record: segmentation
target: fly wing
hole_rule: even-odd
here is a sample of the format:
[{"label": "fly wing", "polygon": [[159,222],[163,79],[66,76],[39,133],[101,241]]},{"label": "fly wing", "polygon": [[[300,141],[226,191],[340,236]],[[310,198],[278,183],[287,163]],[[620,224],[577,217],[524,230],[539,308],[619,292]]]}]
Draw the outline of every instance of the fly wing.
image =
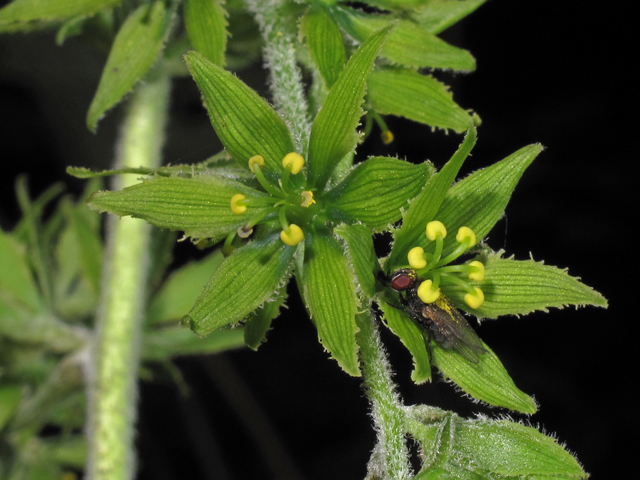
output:
[{"label": "fly wing", "polygon": [[445,349],[451,349],[455,350],[463,356],[468,361],[475,364],[479,363],[479,355],[485,352],[482,342],[471,326],[459,311],[448,302],[445,298],[441,297],[435,304],[427,304],[423,309],[423,316],[431,321],[431,326],[436,342]]}]

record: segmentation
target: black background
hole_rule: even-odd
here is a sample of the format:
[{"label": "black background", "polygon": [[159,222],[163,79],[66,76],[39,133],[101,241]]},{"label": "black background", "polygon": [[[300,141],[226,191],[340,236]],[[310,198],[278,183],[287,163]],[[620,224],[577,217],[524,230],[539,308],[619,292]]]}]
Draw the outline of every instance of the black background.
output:
[{"label": "black background", "polygon": [[[471,51],[477,59],[478,70],[470,75],[440,76],[452,86],[455,100],[464,108],[473,108],[482,118],[478,143],[465,167],[465,174],[501,159],[526,144],[541,142],[546,148],[524,176],[507,209],[507,223],[501,221],[488,240],[493,249],[503,248],[520,260],[532,257],[568,270],[609,298],[610,309],[567,309],[484,322],[477,332],[497,353],[521,389],[535,396],[541,411],[530,418],[514,415],[557,435],[595,478],[624,478],[636,459],[638,416],[632,409],[636,403],[638,320],[629,297],[637,268],[637,187],[637,81],[630,68],[637,63],[637,42],[632,43],[630,2],[560,1],[519,2],[492,0],[465,21],[443,34],[444,38]],[[323,350],[293,291],[291,306],[278,321],[258,353],[243,350],[204,359],[178,359],[192,395],[184,396],[169,382],[142,385],[138,441],[140,478],[243,479],[258,475],[262,478],[361,479],[375,438],[359,379],[346,376]],[[0,225],[10,229],[19,214],[12,190],[17,173],[26,172],[34,196],[54,181],[64,181],[70,191],[78,193],[83,184],[64,175],[66,164],[105,168],[110,165],[121,108],[115,109],[101,122],[97,136],[87,132],[83,122],[105,58],[74,39],[56,48],[51,34],[0,36],[0,143],[2,154]],[[200,161],[221,148],[199,104],[199,96],[191,79],[176,80],[165,157],[171,163]],[[388,119],[397,141],[385,148],[374,134],[359,150],[362,159],[369,154],[397,154],[412,161],[430,160],[442,167],[462,138],[397,119]],[[498,416],[509,412],[475,405],[442,382],[418,387],[410,383],[411,359],[393,336],[383,333],[405,403],[429,403],[469,416],[479,413]],[[263,72],[258,67],[239,74],[266,95]],[[182,243],[175,254],[182,260],[191,254],[191,247]]]}]

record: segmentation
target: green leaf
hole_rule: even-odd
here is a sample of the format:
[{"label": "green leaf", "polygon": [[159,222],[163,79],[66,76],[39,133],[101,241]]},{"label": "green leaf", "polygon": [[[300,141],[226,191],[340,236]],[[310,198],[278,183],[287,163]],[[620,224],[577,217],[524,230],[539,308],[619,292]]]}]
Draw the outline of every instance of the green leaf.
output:
[{"label": "green leaf", "polygon": [[409,208],[409,201],[418,195],[426,183],[433,174],[434,168],[429,162],[416,165],[393,158],[383,157],[370,158],[356,166],[341,183],[328,192],[322,200],[326,202],[328,211],[332,219],[348,223],[361,222],[373,231],[378,232],[385,230],[401,219],[401,210]]},{"label": "green leaf", "polygon": [[363,112],[361,108],[366,89],[366,80],[380,49],[392,26],[389,25],[375,32],[369,37],[349,60],[330,91],[322,108],[315,118],[312,128],[310,137],[308,159],[308,174],[309,184],[320,190],[324,187],[333,170],[343,157],[354,149],[360,137],[355,131]]},{"label": "green leaf", "polygon": [[266,342],[266,335],[270,328],[272,322],[280,313],[280,309],[283,305],[286,298],[286,288],[277,295],[274,301],[267,302],[260,308],[252,313],[249,317],[244,328],[244,343],[253,350],[257,350],[262,342]]},{"label": "green leaf", "polygon": [[191,262],[172,273],[155,295],[147,310],[146,324],[151,324],[179,320],[190,310],[217,268],[221,265],[224,258],[221,250],[217,250],[205,258],[196,262]]},{"label": "green leaf", "polygon": [[347,254],[349,258],[357,279],[359,288],[363,294],[370,298],[373,297],[376,291],[376,279],[375,275],[380,269],[374,247],[372,236],[369,229],[362,225],[347,225],[343,224],[334,228],[334,233],[341,237],[347,244]]},{"label": "green leaf", "polygon": [[284,284],[289,274],[295,248],[286,246],[276,234],[260,241],[255,241],[234,251],[218,268],[191,310],[182,320],[183,325],[188,325],[198,336],[205,336],[223,326],[239,322],[264,303],[272,298],[276,290]]},{"label": "green leaf", "polygon": [[450,380],[460,387],[467,394],[476,399],[492,405],[506,408],[524,413],[531,414],[536,412],[537,408],[533,399],[516,387],[513,381],[500,361],[493,351],[483,342],[483,347],[487,351],[479,356],[479,362],[475,364],[469,362],[456,351],[443,349],[435,342],[431,342],[431,348],[433,356],[433,361],[444,377]]},{"label": "green leaf", "polygon": [[141,218],[158,227],[184,231],[186,236],[198,239],[205,238],[219,240],[246,223],[248,219],[264,210],[265,206],[248,206],[247,211],[240,215],[233,214],[230,208],[230,198],[238,192],[248,196],[264,196],[264,193],[250,188],[236,181],[216,176],[202,175],[191,178],[171,177],[157,177],[116,192],[106,191],[96,192],[87,199],[87,203],[91,208],[122,216],[129,215],[137,218]]},{"label": "green leaf", "polygon": [[467,226],[473,230],[478,240],[484,238],[502,216],[516,186],[525,170],[543,149],[542,145],[536,144],[522,148],[501,161],[489,167],[475,172],[454,185],[447,193],[435,219],[441,221],[452,235],[450,239],[446,238],[442,255],[446,255],[457,247],[454,237],[460,226]]},{"label": "green leaf", "polygon": [[452,458],[467,458],[481,471],[488,472],[504,477],[529,478],[570,478],[581,479],[587,477],[575,458],[552,438],[541,433],[534,428],[506,420],[493,421],[482,419],[471,421],[455,418],[455,435],[451,453]]},{"label": "green leaf", "polygon": [[305,236],[305,256],[302,280],[304,299],[312,320],[318,331],[320,341],[344,371],[353,376],[360,376],[355,334],[358,330],[355,319],[356,309],[356,298],[352,272],[348,268],[342,247],[331,235],[315,232]]},{"label": "green leaf", "polygon": [[331,88],[337,80],[346,62],[346,53],[342,37],[339,28],[323,8],[317,6],[310,9],[303,17],[300,24],[300,30],[303,36],[307,37],[307,42],[312,58],[325,81],[327,88]]},{"label": "green leaf", "polygon": [[538,310],[546,311],[548,307],[562,308],[567,305],[583,306],[587,304],[607,308],[607,300],[599,293],[568,274],[566,269],[562,269],[532,260],[520,261],[502,258],[500,254],[492,254],[478,258],[485,264],[485,279],[481,282],[471,282],[481,288],[485,296],[485,302],[476,310],[469,309],[463,301],[464,292],[454,289],[450,292],[452,300],[471,313],[479,317],[494,318],[504,315],[523,315]]},{"label": "green leaf", "polygon": [[20,244],[13,236],[5,232],[0,229],[0,298],[4,301],[24,307],[31,311],[42,311],[44,307],[37,287],[28,264],[24,245]]},{"label": "green leaf", "polygon": [[12,417],[18,406],[22,397],[22,393],[25,388],[23,385],[7,385],[0,385],[0,432]]},{"label": "green leaf", "polygon": [[458,478],[463,479],[508,479],[523,478],[540,480],[545,479],[580,479],[588,477],[573,457],[555,439],[545,435],[533,428],[508,420],[490,420],[483,418],[471,420],[462,418],[455,414],[431,409],[411,407],[407,410],[407,427],[412,436],[420,442],[424,451],[424,467],[414,479]]},{"label": "green leaf", "polygon": [[469,114],[454,102],[451,93],[446,86],[429,75],[422,75],[412,69],[386,68],[381,70],[376,70],[371,73],[368,84],[368,98],[374,110],[379,113],[401,116],[420,123],[443,129],[451,129],[457,133],[461,133],[467,130],[471,118]]},{"label": "green leaf", "polygon": [[213,332],[205,338],[200,338],[187,329],[177,326],[172,326],[145,332],[143,337],[142,354],[143,360],[152,361],[160,361],[170,359],[178,356],[193,355],[204,355],[217,353],[228,350],[244,347],[244,336],[243,329],[225,329]]},{"label": "green leaf", "polygon": [[102,118],[106,111],[114,106],[136,85],[152,66],[158,57],[170,32],[172,10],[167,10],[163,1],[156,1],[155,3],[143,5],[130,14],[118,32],[112,46],[95,95],[89,109],[87,116],[87,124],[90,131],[95,132],[98,121]]},{"label": "green leaf", "polygon": [[79,258],[81,270],[95,294],[100,292],[103,252],[102,242],[98,232],[89,222],[86,217],[79,209],[86,210],[86,205],[71,206],[68,202],[64,208],[71,230],[75,236],[78,249],[75,253]]},{"label": "green leaf", "polygon": [[31,30],[29,22],[39,21],[44,22],[61,21],[71,17],[92,15],[100,10],[108,8],[121,3],[122,0],[15,0],[1,9],[0,10],[0,32],[6,31]]},{"label": "green leaf", "polygon": [[420,27],[433,34],[438,34],[473,12],[487,1],[485,0],[457,0],[455,1],[433,2],[409,12],[409,17],[417,23]]},{"label": "green leaf", "polygon": [[414,364],[414,368],[411,375],[411,379],[418,384],[426,382],[431,380],[431,364],[425,341],[421,328],[405,314],[400,306],[395,306],[383,300],[378,300],[378,303],[383,313],[386,324],[396,336],[398,336],[402,342],[412,355]]},{"label": "green leaf", "polygon": [[272,107],[253,90],[232,74],[215,65],[197,52],[188,52],[185,57],[190,72],[203,96],[210,120],[220,140],[236,162],[248,170],[248,159],[255,155],[262,155],[265,161],[265,175],[275,181],[282,171],[282,160],[285,155],[295,150],[289,130],[285,123]]},{"label": "green leaf", "polygon": [[425,233],[426,224],[434,219],[451,185],[455,179],[460,168],[475,144],[477,138],[476,127],[470,126],[461,145],[444,167],[436,175],[432,176],[421,192],[412,202],[404,218],[400,230],[396,232],[392,251],[387,262],[387,270],[394,270],[400,266],[407,264],[406,256],[409,250],[418,245],[425,247],[427,241]]},{"label": "green leaf", "polygon": [[226,28],[228,24],[226,18],[227,14],[220,0],[185,0],[184,7],[184,17],[185,27],[193,48],[213,63],[222,67],[224,66],[226,45],[228,36]]},{"label": "green leaf", "polygon": [[[381,52],[381,56],[395,63],[413,68],[423,68],[427,67],[460,71],[473,71],[475,67],[475,60],[469,52],[450,45],[412,22],[407,20],[399,20]],[[332,18],[358,42],[362,42],[374,32],[398,18],[393,15],[373,15],[344,7],[336,7],[332,9]]]}]

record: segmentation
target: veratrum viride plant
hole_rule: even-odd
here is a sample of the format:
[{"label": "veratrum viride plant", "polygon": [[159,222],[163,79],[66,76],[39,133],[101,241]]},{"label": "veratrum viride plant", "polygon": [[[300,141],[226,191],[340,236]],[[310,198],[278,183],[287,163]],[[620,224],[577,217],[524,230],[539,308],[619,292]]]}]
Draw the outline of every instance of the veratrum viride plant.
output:
[{"label": "veratrum viride plant", "polygon": [[[415,361],[411,379],[418,384],[431,381],[434,370],[476,401],[531,416],[538,408],[532,397],[519,390],[492,349],[472,330],[469,318],[490,319],[568,305],[606,306],[605,298],[563,270],[534,260],[516,260],[482,242],[502,215],[519,179],[543,148],[532,144],[456,182],[460,170],[475,145],[480,117],[459,107],[446,87],[423,69],[474,70],[472,54],[440,40],[436,35],[482,5],[485,0],[369,0],[361,4],[330,1],[300,2],[250,0],[246,2],[207,0],[121,2],[117,0],[43,1],[16,0],[0,11],[0,31],[10,32],[59,25],[57,41],[76,34],[95,41],[95,31],[111,39],[110,52],[86,122],[93,131],[101,117],[135,87],[121,134],[118,162],[112,170],[98,172],[71,166],[67,172],[81,178],[118,175],[122,183],[111,191],[88,187],[86,205],[124,218],[108,224],[108,252],[104,259],[95,213],[67,200],[58,223],[41,225],[42,208],[55,194],[30,203],[24,185],[19,191],[26,220],[0,239],[18,275],[0,274],[0,306],[9,318],[37,318],[58,328],[50,335],[36,338],[53,365],[36,384],[35,394],[22,398],[18,388],[0,390],[0,399],[12,407],[0,411],[0,429],[6,426],[11,452],[0,478],[27,478],[36,463],[32,450],[49,448],[38,438],[32,412],[65,399],[59,393],[50,404],[44,401],[66,365],[72,365],[74,394],[78,385],[87,384],[87,476],[96,479],[134,478],[132,441],[140,344],[143,359],[160,362],[178,354],[209,353],[243,344],[257,350],[286,301],[286,286],[294,280],[322,346],[347,375],[362,377],[378,437],[368,467],[368,478],[392,479],[479,478],[587,478],[580,464],[556,440],[529,426],[503,417],[467,419],[428,405],[404,405],[393,382],[390,363],[377,331],[388,327],[404,344]],[[171,77],[189,73],[195,82],[224,151],[196,165],[159,166]],[[394,140],[382,116],[391,114],[464,135],[459,148],[438,172],[430,162],[415,164],[392,157],[372,157],[354,164],[356,147],[377,123],[385,144]],[[199,247],[214,249],[206,260],[175,273],[148,304],[144,300],[149,279],[164,269],[154,267],[153,238],[167,238],[167,231],[178,231]],[[259,56],[262,47],[275,108],[224,66],[237,70]],[[60,234],[58,251],[82,252],[73,272],[34,239],[39,231]],[[72,298],[48,289],[58,278],[76,278],[93,296],[77,315],[80,292]],[[387,256],[378,259],[372,238],[381,233],[393,239]],[[411,466],[409,441],[419,445],[421,462],[417,471]],[[4,319],[0,333],[16,343],[21,338]],[[61,471],[65,462],[51,455],[46,460]],[[17,261],[24,249],[32,250],[30,263]],[[253,17],[262,36],[248,32]],[[304,89],[302,70],[309,77],[310,89]],[[143,220],[160,229],[153,234]],[[86,458],[81,448],[76,465]],[[77,316],[79,328],[68,326]]]}]

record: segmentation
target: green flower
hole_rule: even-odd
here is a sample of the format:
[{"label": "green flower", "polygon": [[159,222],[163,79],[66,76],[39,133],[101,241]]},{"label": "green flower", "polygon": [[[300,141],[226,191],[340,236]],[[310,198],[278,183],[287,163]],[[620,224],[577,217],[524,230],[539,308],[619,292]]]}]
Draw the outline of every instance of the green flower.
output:
[{"label": "green flower", "polygon": [[[359,303],[351,262],[344,254],[344,245],[335,237],[351,226],[364,229],[368,238],[400,220],[402,210],[409,207],[408,200],[418,195],[433,172],[431,164],[412,165],[394,158],[371,158],[352,169],[353,151],[361,136],[356,130],[361,116],[367,76],[390,29],[386,27],[372,35],[348,61],[314,120],[307,145],[296,151],[295,142],[286,124],[266,102],[236,77],[194,52],[186,55],[187,64],[202,93],[213,127],[226,149],[226,157],[194,167],[168,167],[155,171],[156,175],[120,192],[98,192],[87,199],[90,207],[103,211],[142,218],[159,227],[181,230],[195,242],[214,243],[224,240],[227,255],[182,323],[202,337],[222,327],[247,319],[247,343],[256,348],[285,298],[284,288],[295,271],[298,286],[323,345],[348,373],[359,376],[356,316]],[[76,175],[85,173],[78,169],[70,169]]]},{"label": "green flower", "polygon": [[[569,305],[593,305],[606,307],[607,302],[599,293],[568,275],[566,271],[532,260],[520,261],[503,257],[503,252],[494,252],[481,241],[502,216],[513,190],[527,167],[542,150],[540,145],[527,146],[492,166],[475,172],[466,178],[451,186],[476,141],[475,130],[471,128],[459,149],[441,171],[432,177],[404,214],[402,226],[395,232],[391,252],[384,265],[385,273],[393,279],[378,295],[377,300],[389,328],[401,339],[414,358],[413,380],[418,383],[430,380],[432,362],[444,375],[472,397],[490,404],[528,413],[535,412],[536,406],[533,400],[517,388],[492,350],[471,331],[457,325],[456,307],[480,318],[496,318],[503,315],[522,315],[538,310]],[[393,290],[399,291],[403,297],[404,305]],[[463,254],[468,259],[458,262]],[[446,231],[458,232],[454,236]]]}]

